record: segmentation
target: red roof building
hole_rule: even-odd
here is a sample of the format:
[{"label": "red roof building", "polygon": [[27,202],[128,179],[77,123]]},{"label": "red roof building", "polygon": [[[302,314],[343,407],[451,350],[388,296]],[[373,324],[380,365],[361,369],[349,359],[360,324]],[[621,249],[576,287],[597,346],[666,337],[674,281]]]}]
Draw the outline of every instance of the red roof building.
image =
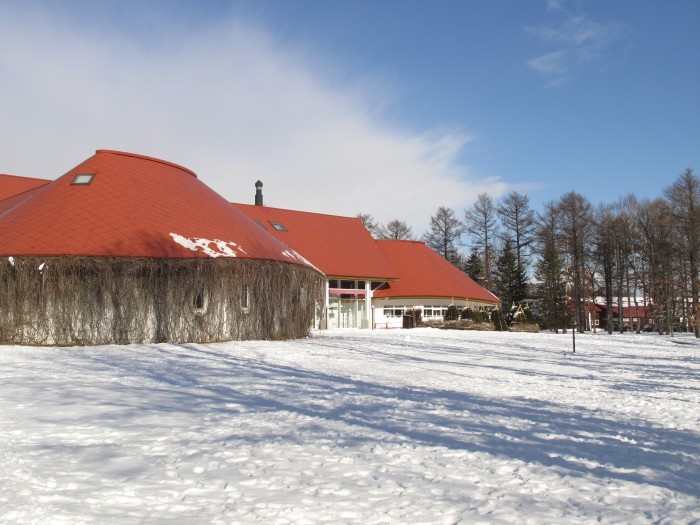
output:
[{"label": "red roof building", "polygon": [[125,152],[98,150],[96,154],[54,181],[19,180],[5,176],[0,179],[4,200],[0,201],[0,276],[6,286],[0,297],[0,341],[39,344],[151,342],[206,342],[235,339],[259,339],[299,337],[307,334],[318,302],[322,299],[323,275],[299,254],[267,232],[199,180],[193,171],[170,162]]},{"label": "red roof building", "polygon": [[396,279],[398,275],[395,269],[386,258],[359,218],[338,216],[235,203],[234,206],[279,240],[290,246],[308,260],[330,279],[347,279],[354,280],[387,281]]},{"label": "red roof building", "polygon": [[[639,306],[622,306],[622,319],[623,327],[634,330],[640,328],[644,325],[653,321],[655,316],[654,315],[653,307],[650,305],[644,306],[637,305]],[[613,308],[613,318],[616,323],[620,321],[620,311],[619,307],[615,306]]]},{"label": "red roof building", "polygon": [[262,205],[261,183],[257,181],[256,205],[234,204],[237,208],[254,220],[263,228],[290,246],[327,275],[325,311],[320,320],[320,326],[330,328],[338,327],[349,328],[380,326],[400,326],[403,311],[408,308],[423,308],[427,304],[428,317],[441,317],[449,304],[479,307],[494,306],[500,301],[458,269],[438,255],[422,242],[374,240],[359,219],[266,207]]},{"label": "red roof building", "polygon": [[474,281],[467,275],[435,252],[422,241],[387,240],[377,240],[376,242],[383,253],[398,272],[399,279],[374,293],[375,298],[403,299],[408,298],[455,298],[476,303],[495,306],[500,300]]},{"label": "red roof building", "polygon": [[399,278],[374,292],[374,326],[380,328],[394,328],[402,326],[403,316],[407,310],[420,310],[423,320],[442,320],[449,306],[454,305],[460,309],[467,307],[478,309],[494,307],[499,303],[499,299],[474,281],[467,275],[431,249],[422,241],[385,240],[376,240],[377,244],[390,262],[398,270]]},{"label": "red roof building", "polygon": [[[441,317],[449,305],[481,307],[495,306],[499,300],[425,245],[416,241],[376,241],[358,218],[327,215],[262,206],[262,182],[256,182],[256,205],[231,204],[206,186],[188,169],[163,160],[122,152],[102,150],[53,182],[0,175],[0,240],[0,252],[14,268],[15,260],[30,259],[43,268],[46,258],[99,259],[178,261],[266,261],[300,268],[317,276],[325,274],[325,296],[315,314],[318,328],[390,326],[399,323],[405,309],[422,309],[425,318]],[[271,287],[271,278],[261,279],[252,271],[246,276],[257,283],[259,307],[270,310],[264,317],[275,325],[264,332],[264,337],[276,337],[277,311],[283,310],[288,317],[305,319],[284,305],[291,282],[304,288],[292,302],[308,309],[314,286],[311,278],[285,277],[283,272],[265,270],[280,282]],[[209,296],[232,307],[225,295],[238,294],[235,300],[249,310],[249,291],[230,291],[220,284],[230,277],[221,273],[217,290],[187,292],[191,302],[200,318]],[[188,267],[194,282],[206,282],[204,275]],[[177,336],[181,340],[204,340],[195,336]],[[229,326],[224,332],[230,335],[233,329]],[[230,285],[239,289],[239,281]]]},{"label": "red roof building", "polygon": [[[261,227],[291,247],[326,275],[326,292],[323,312],[318,315],[317,326],[321,328],[367,328],[371,326],[372,290],[398,277],[396,271],[388,261],[360,220],[355,218],[289,210],[256,205],[234,204],[234,206],[256,222]],[[262,183],[258,182],[256,201],[263,202],[260,190]]]},{"label": "red roof building", "polygon": [[42,185],[4,211],[0,217],[0,256],[20,256],[24,255],[173,258],[203,258],[234,257],[273,260],[308,266],[306,262],[286,246],[267,233],[198,179],[195,173],[181,166],[149,157],[100,149],[96,154],[53,182]]}]

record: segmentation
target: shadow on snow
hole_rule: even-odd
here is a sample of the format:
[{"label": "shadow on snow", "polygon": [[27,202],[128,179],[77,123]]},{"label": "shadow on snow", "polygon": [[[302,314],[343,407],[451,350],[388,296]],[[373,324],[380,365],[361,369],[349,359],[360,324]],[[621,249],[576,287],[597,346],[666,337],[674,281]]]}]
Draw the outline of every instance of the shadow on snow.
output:
[{"label": "shadow on snow", "polygon": [[[356,446],[378,442],[438,447],[469,453],[483,453],[554,468],[563,475],[599,477],[653,485],[696,496],[700,495],[700,436],[695,432],[658,427],[639,420],[621,420],[619,415],[525,398],[500,399],[440,389],[395,387],[326,373],[238,357],[216,346],[182,345],[136,346],[139,359],[121,359],[119,352],[85,352],[80,359],[112,372],[120,369],[125,382],[119,388],[129,392],[101,413],[102,424],[135,425],[162,412],[206,415],[209,421],[227,421],[226,428],[231,431],[231,421],[244,414],[261,413],[272,423],[294,417],[294,435],[282,432],[276,435],[232,434],[224,438],[232,441],[286,439],[309,445],[336,433],[339,446]],[[77,389],[65,396],[81,396],[81,390]],[[140,379],[136,383],[125,380],[135,376]]]}]

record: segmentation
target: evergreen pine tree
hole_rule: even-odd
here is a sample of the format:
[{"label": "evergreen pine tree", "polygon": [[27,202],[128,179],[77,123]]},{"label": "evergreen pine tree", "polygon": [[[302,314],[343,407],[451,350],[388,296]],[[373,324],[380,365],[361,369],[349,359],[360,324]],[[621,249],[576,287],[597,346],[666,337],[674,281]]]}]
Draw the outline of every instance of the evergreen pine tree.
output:
[{"label": "evergreen pine tree", "polygon": [[566,327],[568,323],[566,310],[567,306],[566,287],[562,272],[563,263],[552,238],[545,241],[540,260],[535,267],[535,275],[539,282],[537,287],[542,298],[540,306],[540,312],[543,323],[549,328],[557,329]]},{"label": "evergreen pine tree", "polygon": [[522,267],[518,265],[516,256],[510,240],[505,240],[503,251],[497,262],[495,279],[496,293],[501,302],[503,312],[507,315],[510,311],[512,305],[521,303],[526,297],[527,293],[527,283],[525,273]]},{"label": "evergreen pine tree", "polygon": [[476,250],[472,250],[471,254],[464,265],[464,272],[479,285],[483,286],[484,284],[483,266],[482,262],[481,257]]}]

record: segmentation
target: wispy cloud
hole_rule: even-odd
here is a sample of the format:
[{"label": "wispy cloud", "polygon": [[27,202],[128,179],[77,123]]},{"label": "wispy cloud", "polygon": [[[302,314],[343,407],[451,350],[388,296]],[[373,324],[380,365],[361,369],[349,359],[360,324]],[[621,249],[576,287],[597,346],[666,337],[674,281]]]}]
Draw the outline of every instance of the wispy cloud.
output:
[{"label": "wispy cloud", "polygon": [[323,60],[313,56],[313,50],[293,49],[276,41],[266,31],[235,16],[159,40],[151,47],[136,35],[82,27],[66,18],[61,19],[50,9],[27,11],[15,4],[0,4],[0,108],[3,115],[0,171],[38,177],[56,178],[99,148],[120,149],[160,157],[187,166],[198,173],[201,180],[232,201],[252,202],[256,179],[263,180],[267,205],[336,214],[372,213],[382,223],[399,217],[421,233],[438,206],[445,205],[459,210],[470,205],[478,193],[486,191],[496,198],[512,188],[499,179],[480,179],[458,160],[472,137],[461,129],[408,131],[387,123],[380,112],[387,89],[374,89],[372,79],[340,87],[325,74]]},{"label": "wispy cloud", "polygon": [[550,10],[554,10],[561,9],[565,6],[566,0],[547,0],[547,8]]},{"label": "wispy cloud", "polygon": [[615,43],[622,41],[626,38],[628,31],[627,27],[618,23],[601,23],[584,14],[572,14],[566,7],[564,0],[548,0],[548,9],[556,19],[551,24],[526,27],[526,31],[538,39],[547,50],[542,54],[528,60],[527,65],[545,77],[549,85],[556,86],[566,83],[573,74],[588,64],[603,64]]},{"label": "wispy cloud", "polygon": [[551,79],[557,79],[562,80],[566,78],[569,66],[568,53],[563,50],[558,50],[539,56],[528,61],[531,68]]}]

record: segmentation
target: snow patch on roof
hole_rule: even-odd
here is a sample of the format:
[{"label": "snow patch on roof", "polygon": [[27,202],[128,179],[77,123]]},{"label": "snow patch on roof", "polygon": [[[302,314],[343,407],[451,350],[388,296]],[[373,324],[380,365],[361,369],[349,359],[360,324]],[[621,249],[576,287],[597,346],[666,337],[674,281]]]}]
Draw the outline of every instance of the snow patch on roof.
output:
[{"label": "snow patch on roof", "polygon": [[175,233],[170,233],[170,235],[176,243],[194,252],[200,251],[208,255],[213,258],[224,257],[237,257],[236,250],[245,254],[245,250],[236,243],[232,241],[226,241],[215,239],[212,240],[203,238],[188,238]]},{"label": "snow patch on roof", "polygon": [[283,250],[282,255],[296,262],[301,262],[307,265],[317,271],[323,275],[325,275],[323,272],[300,254],[293,249]]}]

